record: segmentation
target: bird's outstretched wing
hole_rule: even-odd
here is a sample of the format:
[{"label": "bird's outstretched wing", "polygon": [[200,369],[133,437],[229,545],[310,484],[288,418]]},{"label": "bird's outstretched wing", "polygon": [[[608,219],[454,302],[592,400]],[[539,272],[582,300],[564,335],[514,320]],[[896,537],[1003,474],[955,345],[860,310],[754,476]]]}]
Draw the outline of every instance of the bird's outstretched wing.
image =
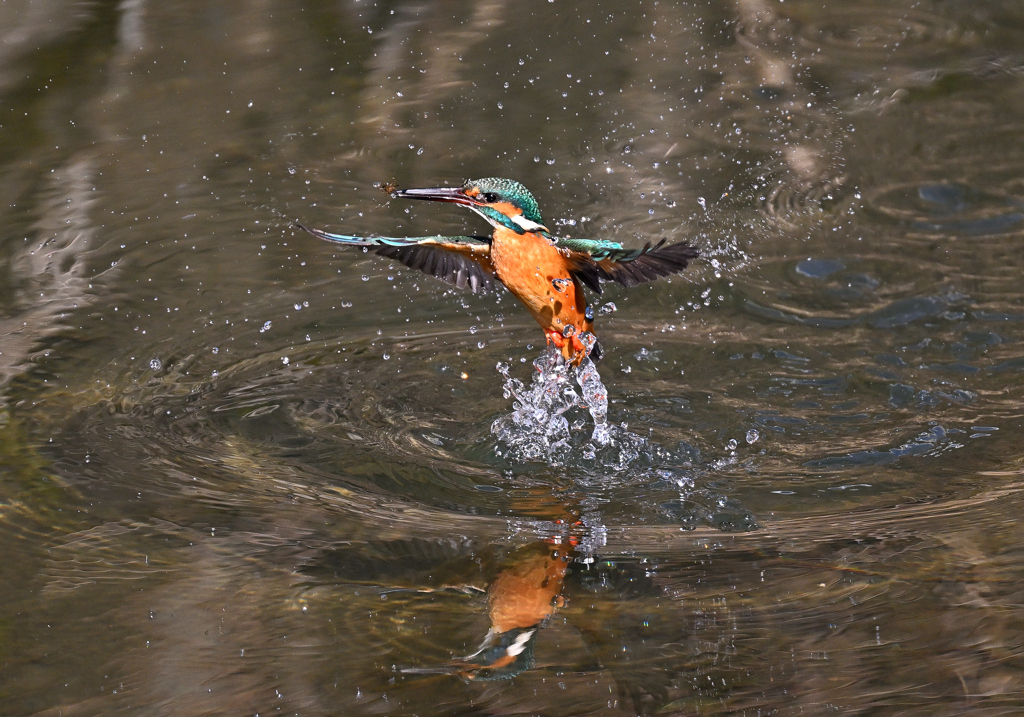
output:
[{"label": "bird's outstretched wing", "polygon": [[665,246],[665,239],[653,246],[649,242],[641,249],[627,249],[613,241],[566,238],[554,238],[555,245],[568,253],[571,273],[584,284],[598,293],[602,291],[600,282],[614,280],[627,287],[632,287],[685,269],[691,259],[699,255],[698,249],[685,242]]},{"label": "bird's outstretched wing", "polygon": [[492,290],[495,282],[494,270],[490,260],[490,243],[487,238],[474,236],[436,236],[403,238],[381,237],[361,237],[329,233],[322,230],[309,228],[296,221],[296,226],[321,239],[355,247],[363,247],[383,256],[394,259],[409,267],[423,272],[461,288],[469,286],[474,293]]}]

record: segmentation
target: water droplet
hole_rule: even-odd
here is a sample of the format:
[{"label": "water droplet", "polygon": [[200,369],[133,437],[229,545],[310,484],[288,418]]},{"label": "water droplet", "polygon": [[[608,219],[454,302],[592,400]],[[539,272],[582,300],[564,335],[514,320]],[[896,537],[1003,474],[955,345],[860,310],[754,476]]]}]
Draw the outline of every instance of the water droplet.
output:
[{"label": "water droplet", "polygon": [[726,449],[730,451],[735,451],[738,445],[737,441],[734,439],[730,439],[726,445]]},{"label": "water droplet", "polygon": [[291,362],[290,361],[289,357],[286,356],[281,358],[281,361],[283,365],[287,365]]},{"label": "water droplet", "polygon": [[477,326],[474,325],[469,327],[469,331],[472,335],[473,334],[477,333],[478,329]]},{"label": "water droplet", "polygon": [[755,443],[759,438],[759,434],[757,430],[753,429],[747,431],[745,438],[746,442],[751,445]]},{"label": "water droplet", "polygon": [[390,354],[386,352],[384,352],[383,355],[383,359],[385,360],[389,360],[390,358]]},{"label": "water droplet", "polygon": [[482,341],[481,341],[477,343],[478,350],[479,349],[484,349],[486,346],[486,342]]},{"label": "water droplet", "polygon": [[606,315],[614,312],[618,309],[614,302],[608,302],[601,306],[599,310],[599,314]]},{"label": "water droplet", "polygon": [[296,168],[294,167],[289,167],[288,169],[288,173],[292,175],[294,175],[296,172]]},{"label": "water droplet", "polygon": [[272,321],[267,320],[263,325],[260,330],[260,333],[263,333],[271,329],[272,324]]},{"label": "water droplet", "polygon": [[300,310],[303,308],[301,303],[295,303],[293,306],[296,311]]},{"label": "water droplet", "polygon": [[150,368],[154,371],[159,371],[163,368],[162,361],[158,358],[152,358],[149,363]]},{"label": "water droplet", "polygon": [[589,321],[593,321],[594,317],[594,312],[593,307],[587,306],[584,312],[585,318]]},{"label": "water droplet", "polygon": [[217,347],[213,347],[212,349],[212,353],[215,354],[219,353],[219,348]]}]

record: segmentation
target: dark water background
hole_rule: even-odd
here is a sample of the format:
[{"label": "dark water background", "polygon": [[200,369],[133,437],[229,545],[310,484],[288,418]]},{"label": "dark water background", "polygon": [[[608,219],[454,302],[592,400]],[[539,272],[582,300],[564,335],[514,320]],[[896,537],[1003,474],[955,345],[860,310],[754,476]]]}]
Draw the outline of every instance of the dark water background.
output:
[{"label": "dark water background", "polygon": [[[1024,549],[1021,544],[1024,347],[1024,7],[1018,2],[547,1],[98,2],[8,0],[0,5],[0,707],[2,715],[681,714],[1005,715],[1024,709]],[[491,175],[517,178],[536,194],[548,226],[560,233],[625,242],[692,239],[705,254],[685,275],[628,291],[610,285],[599,302],[619,309],[599,317],[610,418],[632,442],[586,455],[587,427],[575,429],[571,450],[545,460],[517,459],[489,428],[512,410],[495,363],[527,382],[542,335],[510,295],[472,296],[374,256],[339,249],[289,228],[293,217],[340,232],[401,235],[485,231],[482,221],[451,206],[391,201],[372,185],[431,186]],[[535,636],[533,667],[500,682],[407,672],[473,652],[489,628],[487,587],[538,544],[576,543],[560,607]]]}]

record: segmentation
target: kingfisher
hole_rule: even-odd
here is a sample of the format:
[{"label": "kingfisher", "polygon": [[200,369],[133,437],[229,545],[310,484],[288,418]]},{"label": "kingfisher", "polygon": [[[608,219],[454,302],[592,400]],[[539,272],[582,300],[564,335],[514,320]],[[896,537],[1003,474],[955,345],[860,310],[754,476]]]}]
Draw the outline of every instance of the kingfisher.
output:
[{"label": "kingfisher", "polygon": [[629,287],[682,271],[699,251],[686,241],[668,245],[664,241],[631,250],[614,241],[554,236],[543,222],[536,199],[521,182],[493,177],[466,181],[461,187],[448,187],[395,190],[390,193],[392,197],[453,203],[468,208],[483,217],[493,228],[491,236],[361,237],[331,233],[295,222],[298,227],[322,239],[354,247],[362,247],[462,288],[469,287],[474,293],[494,290],[496,282],[502,284],[524,305],[543,330],[548,344],[559,348],[564,359],[577,367],[588,354],[594,361],[601,356],[601,344],[584,340],[586,335],[593,336],[594,309],[587,302],[583,286],[602,294],[601,282],[614,281]]}]

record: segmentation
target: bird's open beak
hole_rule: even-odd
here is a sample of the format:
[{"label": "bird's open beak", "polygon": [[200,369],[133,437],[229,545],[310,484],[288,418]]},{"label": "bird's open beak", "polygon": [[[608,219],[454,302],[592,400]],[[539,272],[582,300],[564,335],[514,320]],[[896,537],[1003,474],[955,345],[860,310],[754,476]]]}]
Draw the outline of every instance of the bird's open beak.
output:
[{"label": "bird's open beak", "polygon": [[392,198],[404,198],[448,202],[466,206],[479,206],[484,204],[477,199],[466,194],[465,190],[461,187],[455,188],[443,187],[439,188],[411,189],[397,190],[391,193]]}]

